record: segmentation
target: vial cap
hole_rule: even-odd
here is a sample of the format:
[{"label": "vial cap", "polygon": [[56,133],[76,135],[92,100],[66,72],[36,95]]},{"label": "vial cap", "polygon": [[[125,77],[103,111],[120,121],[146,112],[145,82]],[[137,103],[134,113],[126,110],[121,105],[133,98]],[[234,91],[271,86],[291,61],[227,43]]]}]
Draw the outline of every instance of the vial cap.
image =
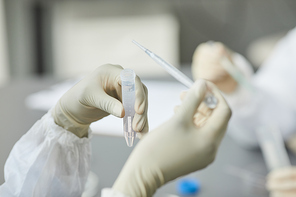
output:
[{"label": "vial cap", "polygon": [[200,190],[200,184],[198,180],[197,179],[189,178],[183,178],[185,179],[181,179],[177,184],[177,189],[179,194],[185,196],[191,196],[197,194]]},{"label": "vial cap", "polygon": [[135,76],[136,76],[134,71],[131,69],[124,69],[123,71],[122,69],[120,76],[122,81],[128,81],[132,82],[135,81]]}]

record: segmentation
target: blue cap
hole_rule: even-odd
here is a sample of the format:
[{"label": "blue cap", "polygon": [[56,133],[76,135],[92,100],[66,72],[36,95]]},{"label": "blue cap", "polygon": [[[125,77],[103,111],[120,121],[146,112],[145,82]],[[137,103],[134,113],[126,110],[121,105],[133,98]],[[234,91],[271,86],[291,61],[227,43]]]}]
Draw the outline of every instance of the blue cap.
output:
[{"label": "blue cap", "polygon": [[189,195],[193,195],[197,194],[200,190],[200,184],[198,180],[193,178],[185,178],[178,181],[177,185],[177,189],[179,194],[184,196]]}]

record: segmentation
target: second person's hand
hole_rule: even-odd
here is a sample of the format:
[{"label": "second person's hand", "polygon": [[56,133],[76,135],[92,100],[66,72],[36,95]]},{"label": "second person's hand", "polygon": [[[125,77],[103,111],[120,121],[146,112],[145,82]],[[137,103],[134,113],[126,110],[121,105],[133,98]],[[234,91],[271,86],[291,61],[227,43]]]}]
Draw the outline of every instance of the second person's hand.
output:
[{"label": "second person's hand", "polygon": [[288,168],[283,168],[272,171],[267,177],[267,188],[270,192],[270,197],[295,197],[296,195],[296,167],[286,167]]},{"label": "second person's hand", "polygon": [[192,75],[195,80],[200,79],[204,79],[213,82],[219,89],[225,93],[230,93],[234,91],[237,87],[237,83],[228,73],[223,67],[221,63],[222,58],[227,58],[231,63],[232,59],[232,52],[228,49],[221,43],[217,42],[206,42],[208,43],[203,43],[198,46],[195,51],[193,55],[192,62]]}]

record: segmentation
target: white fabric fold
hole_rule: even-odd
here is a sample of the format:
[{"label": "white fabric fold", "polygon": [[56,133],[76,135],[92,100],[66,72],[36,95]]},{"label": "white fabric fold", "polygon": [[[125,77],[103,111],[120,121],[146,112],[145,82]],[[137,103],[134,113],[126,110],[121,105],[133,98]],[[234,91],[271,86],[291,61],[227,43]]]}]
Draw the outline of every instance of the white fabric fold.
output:
[{"label": "white fabric fold", "polygon": [[0,196],[11,197],[9,196],[26,197],[47,197],[52,196],[75,197],[81,196],[85,185],[90,168],[90,159],[91,151],[90,146],[91,130],[89,130],[89,138],[79,138],[70,132],[55,124],[50,111],[38,121],[31,128],[14,146],[7,160],[4,168],[5,178],[5,183],[0,186]]}]

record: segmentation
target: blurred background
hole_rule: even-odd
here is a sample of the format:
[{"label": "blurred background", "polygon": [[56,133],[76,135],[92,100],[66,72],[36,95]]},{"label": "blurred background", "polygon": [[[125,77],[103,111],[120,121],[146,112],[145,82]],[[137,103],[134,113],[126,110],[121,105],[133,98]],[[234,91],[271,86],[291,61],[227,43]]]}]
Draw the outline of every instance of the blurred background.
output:
[{"label": "blurred background", "polygon": [[164,73],[146,57],[130,41],[134,39],[176,66],[189,65],[195,48],[198,44],[210,40],[221,41],[231,48],[247,57],[255,67],[259,66],[273,44],[278,39],[290,29],[295,26],[296,16],[296,1],[290,0],[190,0],[158,0],[144,1],[128,0],[124,1],[118,0],[101,1],[97,0],[80,1],[76,0],[0,0],[0,82],[2,83],[8,79],[38,75],[46,76],[71,77],[79,75],[92,70],[97,66],[106,63],[120,64],[126,67],[136,68],[137,73],[141,76],[160,76]]},{"label": "blurred background", "polygon": [[[296,18],[296,0],[152,0],[148,1],[132,0],[21,0],[0,0],[0,124],[2,128],[0,132],[0,185],[4,182],[3,168],[10,151],[18,139],[52,106],[52,102],[48,102],[52,96],[51,92],[57,93],[53,100],[59,98],[67,88],[75,83],[77,78],[93,70],[98,66],[107,63],[119,64],[134,69],[142,79],[167,79],[168,75],[136,46],[132,43],[133,39],[157,54],[180,69],[191,77],[190,68],[193,52],[198,45],[209,40],[220,41],[233,50],[245,56],[252,63],[253,69],[257,70],[272,49],[276,42],[295,26]],[[220,196],[241,196],[241,184],[234,178],[224,173],[224,166],[234,165],[254,171],[258,170],[265,175],[267,170],[260,152],[251,152],[240,148],[226,136],[226,140],[214,165],[206,171],[202,171],[200,176],[203,183],[204,196],[216,196],[214,192],[223,192]],[[95,150],[92,163],[93,169],[100,177],[100,188],[111,186],[131,151],[122,139],[103,136],[92,138],[92,145]],[[159,95],[149,103],[149,113],[153,111],[152,104],[169,97],[174,98],[179,101],[179,90],[185,87],[174,84],[153,92],[153,88],[149,88],[149,95]],[[155,111],[160,111],[166,114],[173,113],[170,105],[168,111],[164,107],[167,102],[160,102],[160,107],[154,105]],[[25,101],[30,95],[39,91],[43,92],[43,97],[37,97],[31,98],[31,106]],[[161,190],[160,194],[171,192],[176,187],[172,184],[168,184]],[[54,86],[59,82],[67,79],[76,80]],[[157,81],[155,85],[156,89],[161,87]],[[169,90],[175,90],[172,95]],[[215,184],[215,190],[210,186]],[[252,194],[246,196],[261,196]],[[231,185],[233,191],[229,190]],[[116,155],[116,160],[112,156]]]}]

